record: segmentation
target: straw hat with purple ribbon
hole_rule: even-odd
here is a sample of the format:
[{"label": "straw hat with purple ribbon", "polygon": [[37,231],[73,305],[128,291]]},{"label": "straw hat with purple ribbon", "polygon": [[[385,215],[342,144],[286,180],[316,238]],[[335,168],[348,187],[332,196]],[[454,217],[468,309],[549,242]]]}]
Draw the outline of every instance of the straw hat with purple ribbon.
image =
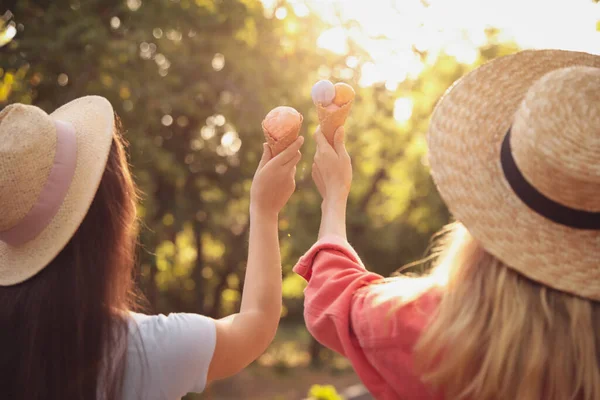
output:
[{"label": "straw hat with purple ribbon", "polygon": [[20,104],[9,105],[0,112],[0,286],[15,285],[28,279],[36,274],[52,261],[71,239],[82,222],[93,200],[104,172],[112,141],[114,126],[114,114],[110,103],[102,97],[88,96],[73,101],[61,107],[49,115],[37,107]]},{"label": "straw hat with purple ribbon", "polygon": [[577,52],[553,50],[535,50],[522,52],[497,59],[469,73],[448,90],[435,108],[428,135],[432,173],[440,193],[453,214],[487,250],[510,267],[533,280],[552,288],[594,300],[600,299],[600,56]]}]

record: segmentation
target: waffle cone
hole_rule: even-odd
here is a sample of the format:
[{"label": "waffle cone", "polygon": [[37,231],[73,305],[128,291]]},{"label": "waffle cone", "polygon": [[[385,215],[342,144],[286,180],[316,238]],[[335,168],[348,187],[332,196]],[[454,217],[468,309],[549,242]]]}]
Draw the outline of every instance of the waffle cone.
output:
[{"label": "waffle cone", "polygon": [[271,150],[272,156],[274,157],[280,153],[288,147],[295,141],[299,134],[302,124],[303,118],[301,114],[301,118],[299,124],[295,127],[287,132],[282,138],[276,139],[271,135],[265,127],[264,122],[262,125],[264,135],[267,142]]},{"label": "waffle cone", "polygon": [[331,145],[333,145],[335,131],[344,124],[350,112],[353,103],[353,99],[333,112],[328,110],[320,104],[317,105],[318,118],[320,123],[321,130]]}]

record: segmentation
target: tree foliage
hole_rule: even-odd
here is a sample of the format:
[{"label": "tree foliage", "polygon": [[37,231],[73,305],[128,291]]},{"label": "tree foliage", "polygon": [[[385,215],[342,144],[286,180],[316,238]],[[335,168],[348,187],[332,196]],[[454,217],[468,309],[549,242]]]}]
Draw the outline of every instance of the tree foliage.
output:
[{"label": "tree foliage", "polygon": [[[318,123],[309,95],[311,86],[317,79],[345,80],[357,88],[357,98],[347,126],[348,145],[356,174],[349,207],[349,238],[372,269],[385,275],[422,255],[431,234],[448,221],[448,213],[437,194],[427,171],[425,133],[433,106],[449,85],[473,66],[501,54],[515,51],[514,46],[496,44],[494,31],[489,31],[489,44],[480,51],[475,65],[461,65],[453,57],[415,52],[423,60],[423,70],[390,91],[382,84],[362,88],[358,84],[362,65],[370,60],[367,52],[350,42],[352,64],[347,58],[318,48],[315,44],[326,24],[313,14],[298,17],[290,4],[280,3],[288,11],[285,19],[274,18],[258,0],[63,0],[16,2],[2,21],[4,32],[11,27],[17,35],[0,48],[0,106],[13,102],[34,103],[49,112],[68,101],[88,93],[108,97],[126,127],[135,178],[143,194],[139,213],[143,222],[139,258],[141,283],[156,311],[194,311],[216,316],[233,311],[239,300],[247,249],[249,187],[260,155],[262,139],[261,118],[276,105],[292,105],[306,116],[302,134],[310,136]],[[298,173],[298,189],[280,219],[286,304],[290,317],[299,317],[303,283],[290,272],[295,261],[316,239],[320,214],[320,199],[309,177],[314,144],[308,139]],[[399,97],[407,104],[407,119],[394,119],[394,104]]]}]

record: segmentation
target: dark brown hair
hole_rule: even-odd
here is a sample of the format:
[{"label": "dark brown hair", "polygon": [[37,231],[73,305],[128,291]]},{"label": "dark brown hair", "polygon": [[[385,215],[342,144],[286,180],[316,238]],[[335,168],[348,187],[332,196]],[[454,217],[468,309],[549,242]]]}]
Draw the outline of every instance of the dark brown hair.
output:
[{"label": "dark brown hair", "polygon": [[127,342],[127,321],[122,314],[135,305],[133,272],[136,229],[136,190],[130,174],[119,119],[115,115],[115,133],[107,165],[96,195],[87,215],[72,239],[56,258],[36,276],[18,285],[0,288],[0,397],[13,400],[70,399],[116,399],[121,397],[126,351],[121,351]]}]

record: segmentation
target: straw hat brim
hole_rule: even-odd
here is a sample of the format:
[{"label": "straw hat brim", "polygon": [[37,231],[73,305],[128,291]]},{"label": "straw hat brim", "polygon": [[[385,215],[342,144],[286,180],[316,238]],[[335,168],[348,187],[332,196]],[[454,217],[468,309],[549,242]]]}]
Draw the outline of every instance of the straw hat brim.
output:
[{"label": "straw hat brim", "polygon": [[13,247],[0,241],[0,286],[12,285],[25,281],[39,272],[54,259],[73,237],[86,215],[97,191],[105,169],[112,142],[114,126],[114,114],[112,106],[105,98],[97,96],[87,96],[68,103],[50,114],[51,119],[65,121],[72,124],[75,130],[77,143],[77,159],[75,173],[67,194],[57,213],[46,228],[34,239],[19,247]]},{"label": "straw hat brim", "polygon": [[485,249],[510,267],[533,280],[559,290],[595,300],[600,300],[600,233],[596,231],[574,229],[553,222],[533,211],[516,196],[504,176],[500,160],[501,143],[513,121],[513,117],[530,86],[545,74],[556,69],[572,66],[600,67],[600,56],[577,52],[554,50],[531,50],[496,59],[469,73],[450,88],[437,105],[433,114],[428,135],[430,163],[433,177],[440,193],[454,217],[466,227],[472,235]]}]

